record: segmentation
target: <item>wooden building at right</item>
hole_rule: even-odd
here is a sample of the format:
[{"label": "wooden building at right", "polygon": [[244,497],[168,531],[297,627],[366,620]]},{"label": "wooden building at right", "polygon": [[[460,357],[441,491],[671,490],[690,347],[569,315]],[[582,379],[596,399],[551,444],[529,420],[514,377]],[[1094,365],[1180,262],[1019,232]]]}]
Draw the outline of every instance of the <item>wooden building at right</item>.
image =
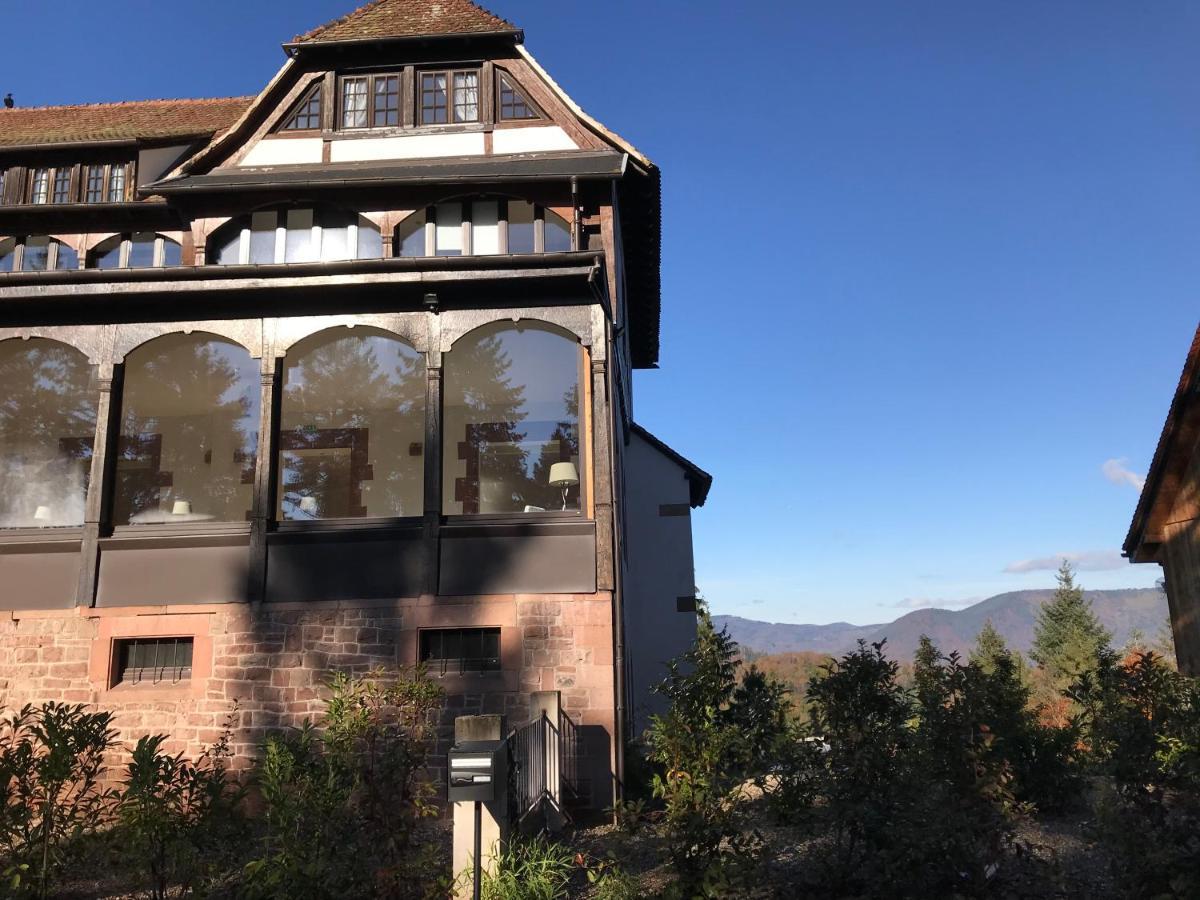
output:
[{"label": "wooden building at right", "polygon": [[1191,675],[1200,675],[1200,332],[1199,328],[1190,347],[1123,549],[1132,563],[1159,563],[1163,568],[1177,658],[1181,671]]}]

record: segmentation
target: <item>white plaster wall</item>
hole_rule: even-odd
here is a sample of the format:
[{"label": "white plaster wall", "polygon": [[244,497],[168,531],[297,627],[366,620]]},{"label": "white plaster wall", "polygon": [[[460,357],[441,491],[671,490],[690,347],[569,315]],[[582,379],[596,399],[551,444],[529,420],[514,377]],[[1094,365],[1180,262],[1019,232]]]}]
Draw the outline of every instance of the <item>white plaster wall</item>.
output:
[{"label": "white plaster wall", "polygon": [[511,154],[544,151],[569,150],[578,149],[577,145],[561,127],[554,125],[503,129],[498,127],[493,134],[493,153],[498,154]]},{"label": "white plaster wall", "polygon": [[262,139],[250,150],[238,165],[243,167],[277,165],[321,163],[322,159],[322,140],[318,138],[289,138],[285,139]]},{"label": "white plaster wall", "polygon": [[625,507],[628,568],[624,585],[624,606],[627,658],[636,736],[648,726],[650,714],[665,710],[665,703],[650,690],[666,675],[666,662],[688,650],[696,636],[695,614],[677,611],[677,598],[694,594],[694,567],[690,516],[659,516],[661,504],[689,504],[690,486],[681,467],[634,432],[625,454]]},{"label": "white plaster wall", "polygon": [[484,151],[484,136],[482,132],[415,135],[389,137],[334,140],[331,146],[331,162],[345,162],[396,159],[428,158],[454,156],[482,155]]}]

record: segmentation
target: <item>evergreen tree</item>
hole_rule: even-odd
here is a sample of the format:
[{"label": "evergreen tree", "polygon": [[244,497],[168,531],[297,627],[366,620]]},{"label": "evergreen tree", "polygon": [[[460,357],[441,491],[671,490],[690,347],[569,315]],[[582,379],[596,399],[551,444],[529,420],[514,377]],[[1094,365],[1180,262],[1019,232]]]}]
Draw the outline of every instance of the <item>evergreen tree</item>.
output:
[{"label": "evergreen tree", "polygon": [[1073,570],[1065,559],[1057,574],[1058,586],[1051,601],[1043,606],[1039,614],[1030,655],[1060,686],[1067,686],[1084,673],[1096,671],[1111,642],[1111,635],[1098,621],[1089,602],[1084,598],[1083,589],[1075,584]]},{"label": "evergreen tree", "polygon": [[990,676],[995,674],[1001,659],[1008,658],[1015,675],[1023,682],[1026,676],[1026,664],[1023,656],[1011,650],[989,617],[984,624],[977,636],[975,646],[969,651],[968,662],[975,665]]}]

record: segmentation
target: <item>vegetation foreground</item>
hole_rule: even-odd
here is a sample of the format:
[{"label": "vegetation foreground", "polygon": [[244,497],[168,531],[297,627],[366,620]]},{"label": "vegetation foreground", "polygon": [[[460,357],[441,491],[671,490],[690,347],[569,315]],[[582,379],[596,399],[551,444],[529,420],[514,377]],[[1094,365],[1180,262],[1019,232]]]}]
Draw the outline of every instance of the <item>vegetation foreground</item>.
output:
[{"label": "vegetation foreground", "polygon": [[[779,897],[1200,897],[1200,684],[1136,642],[1115,652],[1064,564],[1055,598],[1043,611],[1029,664],[986,627],[966,661],[924,640],[910,666],[888,658],[884,644],[864,645],[814,672],[800,697],[771,675],[741,661],[736,644],[701,610],[698,640],[658,688],[669,706],[630,752],[628,799],[612,811],[614,824],[549,838],[514,839],[484,891],[488,898]],[[428,771],[442,692],[420,670],[334,679],[322,721],[269,739],[248,779],[230,773],[224,741],[194,761],[164,752],[160,736],[142,738],[115,780],[104,770],[115,740],[110,714],[54,704],[11,713],[0,728],[0,896],[63,897],[436,898],[451,891],[447,838]]]}]

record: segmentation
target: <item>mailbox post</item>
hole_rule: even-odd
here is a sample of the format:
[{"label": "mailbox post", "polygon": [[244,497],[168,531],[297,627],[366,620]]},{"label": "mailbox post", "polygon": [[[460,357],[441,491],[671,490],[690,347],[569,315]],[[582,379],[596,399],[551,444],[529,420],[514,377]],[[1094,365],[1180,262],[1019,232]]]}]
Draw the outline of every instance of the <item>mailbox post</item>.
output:
[{"label": "mailbox post", "polygon": [[450,803],[472,803],[474,807],[473,826],[473,899],[479,900],[481,891],[482,863],[482,815],[484,803],[494,810],[502,810],[507,801],[508,755],[507,744],[502,740],[475,740],[456,743],[449,751],[447,768],[448,776],[447,798]]}]

